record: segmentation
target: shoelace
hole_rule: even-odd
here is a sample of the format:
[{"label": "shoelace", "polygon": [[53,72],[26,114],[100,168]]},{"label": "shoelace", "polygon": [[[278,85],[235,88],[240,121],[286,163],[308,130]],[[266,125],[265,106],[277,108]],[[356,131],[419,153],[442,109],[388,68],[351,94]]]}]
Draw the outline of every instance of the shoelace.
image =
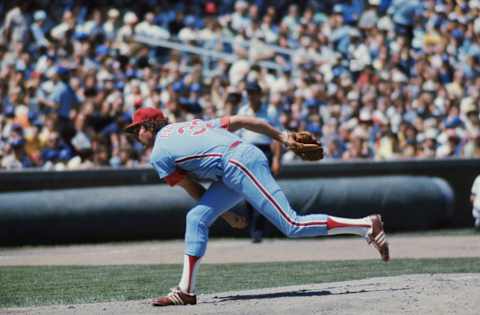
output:
[{"label": "shoelace", "polygon": [[183,299],[181,298],[179,294],[181,291],[177,288],[172,288],[170,293],[167,295],[170,300],[171,300],[173,304],[178,305],[183,305],[184,303]]},{"label": "shoelace", "polygon": [[185,302],[180,295],[180,293],[181,293],[185,295],[190,295],[190,294],[183,292],[177,287],[173,287],[175,288],[170,288],[170,292],[171,291],[167,296],[173,304],[180,305],[184,305],[185,303]]}]

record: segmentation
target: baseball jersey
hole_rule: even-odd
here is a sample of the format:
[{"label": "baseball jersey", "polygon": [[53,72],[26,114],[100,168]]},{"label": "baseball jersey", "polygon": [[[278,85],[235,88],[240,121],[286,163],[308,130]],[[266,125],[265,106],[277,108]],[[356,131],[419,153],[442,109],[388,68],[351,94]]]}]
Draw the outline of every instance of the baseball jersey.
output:
[{"label": "baseball jersey", "polygon": [[229,124],[229,117],[207,121],[195,120],[189,122],[173,123],[164,127],[157,133],[152,152],[150,162],[157,172],[160,178],[165,178],[168,185],[173,186],[180,182],[187,173],[199,179],[218,180],[223,176],[223,164],[222,159],[224,154],[232,144],[241,142],[239,138],[228,130]]},{"label": "baseball jersey", "polygon": [[[279,116],[275,108],[263,104],[258,112],[254,112],[252,108],[247,104],[239,109],[238,115],[255,117],[264,120],[277,129],[282,130]],[[244,129],[240,129],[237,133],[245,142],[257,145],[266,145],[271,144],[273,140],[269,136]]]}]

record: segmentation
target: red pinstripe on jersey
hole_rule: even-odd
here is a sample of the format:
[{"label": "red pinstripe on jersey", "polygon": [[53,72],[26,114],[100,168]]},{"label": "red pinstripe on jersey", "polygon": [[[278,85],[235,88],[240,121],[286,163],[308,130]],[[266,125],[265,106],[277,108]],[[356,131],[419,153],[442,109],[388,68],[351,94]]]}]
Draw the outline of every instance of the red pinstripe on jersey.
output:
[{"label": "red pinstripe on jersey", "polygon": [[223,154],[219,153],[210,153],[208,154],[204,154],[188,156],[175,160],[175,163],[180,164],[178,163],[183,163],[188,161],[196,159],[211,158],[222,158],[223,156]]}]

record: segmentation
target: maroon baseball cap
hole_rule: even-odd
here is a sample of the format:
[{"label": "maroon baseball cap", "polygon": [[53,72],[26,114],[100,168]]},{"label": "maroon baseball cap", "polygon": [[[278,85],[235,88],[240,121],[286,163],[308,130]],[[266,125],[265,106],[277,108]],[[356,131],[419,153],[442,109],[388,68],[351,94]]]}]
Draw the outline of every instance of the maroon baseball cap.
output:
[{"label": "maroon baseball cap", "polygon": [[141,108],[135,111],[134,115],[133,116],[133,122],[126,127],[125,130],[126,132],[133,133],[135,129],[139,127],[142,123],[148,121],[163,120],[166,118],[165,117],[161,110],[155,108],[149,107],[145,108]]}]

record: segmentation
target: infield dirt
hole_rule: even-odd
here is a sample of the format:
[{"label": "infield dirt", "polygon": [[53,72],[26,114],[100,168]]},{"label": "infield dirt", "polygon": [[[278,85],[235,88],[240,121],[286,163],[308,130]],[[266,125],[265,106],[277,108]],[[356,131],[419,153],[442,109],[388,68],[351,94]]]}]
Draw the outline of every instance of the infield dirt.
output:
[{"label": "infield dirt", "polygon": [[[47,247],[28,247],[0,250],[0,266],[39,265],[107,265],[130,264],[183,264],[184,245],[183,241],[163,241],[147,242]],[[321,238],[315,239],[289,240],[285,239],[268,239],[259,244],[252,244],[248,239],[213,239],[209,241],[207,252],[201,263],[240,263],[286,261],[314,261],[374,259],[379,258],[378,253],[361,238]],[[474,235],[428,236],[394,236],[389,238],[392,259],[405,258],[479,257],[480,257],[480,234]]]}]

